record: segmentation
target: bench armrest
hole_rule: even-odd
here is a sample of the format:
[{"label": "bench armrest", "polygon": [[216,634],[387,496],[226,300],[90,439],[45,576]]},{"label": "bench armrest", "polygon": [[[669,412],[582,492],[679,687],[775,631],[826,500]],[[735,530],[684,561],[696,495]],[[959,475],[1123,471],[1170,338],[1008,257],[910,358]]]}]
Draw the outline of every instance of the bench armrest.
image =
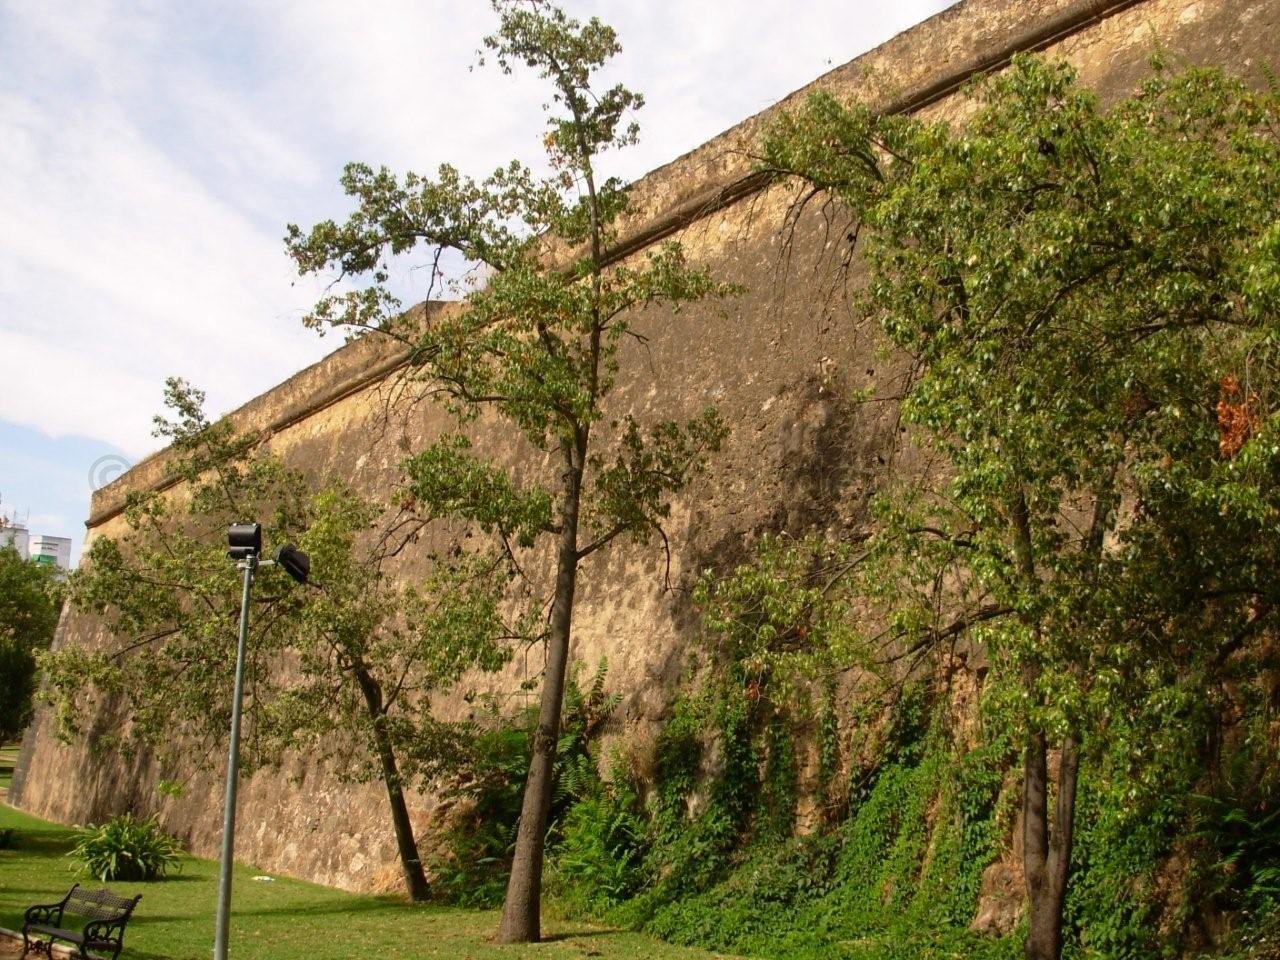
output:
[{"label": "bench armrest", "polygon": [[[127,918],[118,918],[110,920],[98,920],[87,922],[82,931],[85,938],[85,945],[87,948],[90,944],[118,946],[122,941]],[[112,931],[117,931],[113,936]]]},{"label": "bench armrest", "polygon": [[60,926],[65,904],[65,900],[59,903],[39,905],[34,905],[26,909],[24,919],[25,924],[41,924],[51,926]]}]

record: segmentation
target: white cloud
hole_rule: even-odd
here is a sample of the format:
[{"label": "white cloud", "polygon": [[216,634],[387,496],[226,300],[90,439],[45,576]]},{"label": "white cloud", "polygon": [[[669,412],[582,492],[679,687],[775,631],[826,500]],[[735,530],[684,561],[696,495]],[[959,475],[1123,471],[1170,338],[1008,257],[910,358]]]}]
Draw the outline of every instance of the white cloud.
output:
[{"label": "white cloud", "polygon": [[[5,276],[3,332],[39,339],[57,351],[91,361],[99,376],[66,380],[62,391],[82,414],[96,410],[101,421],[85,432],[138,452],[140,423],[120,419],[111,407],[123,400],[138,400],[137,384],[179,371],[213,387],[212,394],[224,405],[266,385],[234,362],[237,344],[252,342],[255,349],[279,359],[272,371],[283,377],[297,364],[298,348],[308,349],[293,320],[283,315],[292,304],[289,268],[279,244],[144,139],[125,116],[108,108],[89,115],[63,115],[56,131],[43,127],[20,132],[36,149],[4,171],[6,179],[26,187],[0,196],[0,220],[12,226],[0,235],[0,255],[14,266]],[[0,398],[0,416],[21,422],[58,413],[41,403],[31,412],[35,384],[55,371],[25,363],[12,373],[15,388]],[[0,140],[15,133],[0,120]],[[78,149],[58,150],[58,143],[70,141]]]},{"label": "white cloud", "polygon": [[[535,149],[545,92],[534,78],[469,68],[493,14],[477,0],[387,0],[359,5],[340,0],[216,5],[82,0],[71,14],[62,4],[0,5],[0,265],[0,354],[9,359],[0,418],[58,435],[78,434],[106,441],[136,456],[154,445],[149,434],[164,375],[180,373],[208,390],[213,408],[226,409],[252,397],[334,346],[300,329],[297,318],[317,292],[313,282],[296,285],[280,240],[286,221],[306,224],[346,209],[335,183],[342,163],[350,158],[427,172],[447,159],[476,174]],[[626,50],[613,73],[647,94],[644,143],[619,171],[629,177],[664,163],[899,29],[946,5],[942,0],[916,0],[891,7],[821,1],[794,6],[716,0],[622,4],[569,3],[579,15],[599,14],[617,26]]]},{"label": "white cloud", "polygon": [[[161,37],[152,22],[111,38],[97,16],[85,18],[83,36],[53,15],[24,23],[31,42],[65,59],[66,88],[56,97],[57,80],[5,90],[0,118],[0,173],[7,187],[0,196],[0,258],[7,266],[0,280],[0,333],[5,356],[23,358],[9,368],[0,417],[60,435],[75,433],[103,439],[137,456],[153,446],[149,427],[164,375],[178,372],[208,387],[213,404],[223,409],[246,399],[324,351],[292,316],[299,299],[275,224],[269,231],[255,221],[257,185],[290,180],[315,184],[322,168],[305,153],[280,140],[198,74],[172,86],[185,112],[183,125],[158,130],[155,113],[137,109],[140,78],[124,81],[134,54],[148,55]],[[189,131],[230,174],[203,178],[181,160],[181,131]],[[246,365],[237,360],[244,352],[255,358]]]}]

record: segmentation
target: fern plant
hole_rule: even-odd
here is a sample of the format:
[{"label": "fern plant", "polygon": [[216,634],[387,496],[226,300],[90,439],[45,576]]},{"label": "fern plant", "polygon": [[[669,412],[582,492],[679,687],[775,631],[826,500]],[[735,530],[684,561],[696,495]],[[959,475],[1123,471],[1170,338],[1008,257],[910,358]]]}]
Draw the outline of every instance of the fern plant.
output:
[{"label": "fern plant", "polygon": [[115,817],[100,826],[90,825],[81,832],[78,842],[68,856],[79,863],[78,872],[92,876],[101,881],[150,881],[164,877],[170,868],[180,869],[181,848],[177,841],[163,832],[154,818],[141,819],[127,813]]},{"label": "fern plant", "polygon": [[569,810],[560,824],[560,840],[555,849],[553,869],[561,897],[573,907],[588,913],[598,913],[631,897],[643,884],[642,864],[646,848],[646,824],[639,811],[639,805],[633,794],[625,788],[601,785],[593,794],[581,798]]},{"label": "fern plant", "polygon": [[1257,799],[1250,803],[1238,799],[1198,796],[1198,833],[1213,849],[1209,874],[1210,895],[1246,909],[1256,909],[1280,902],[1280,806]]},{"label": "fern plant", "polygon": [[[445,787],[445,795],[461,802],[467,812],[447,834],[444,853],[432,861],[434,896],[446,902],[473,908],[493,907],[501,902],[512,860],[537,715],[535,710],[524,710],[509,718],[501,715],[495,702],[487,703],[489,716],[464,728],[456,740],[455,768],[441,771],[453,784]],[[595,796],[603,788],[596,759],[590,745],[619,702],[618,695],[605,693],[607,664],[602,660],[586,686],[579,684],[577,670],[571,673],[567,682],[548,832],[548,846],[557,847],[567,811],[583,800]]]}]

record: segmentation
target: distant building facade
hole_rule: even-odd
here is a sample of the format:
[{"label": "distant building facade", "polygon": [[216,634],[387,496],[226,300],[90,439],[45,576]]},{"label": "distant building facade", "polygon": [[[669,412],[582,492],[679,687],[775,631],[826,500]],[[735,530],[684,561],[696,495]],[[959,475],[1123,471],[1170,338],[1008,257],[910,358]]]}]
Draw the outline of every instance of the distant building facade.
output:
[{"label": "distant building facade", "polygon": [[72,542],[70,538],[48,535],[32,535],[24,524],[11,521],[5,524],[0,517],[0,549],[13,548],[22,559],[45,565],[53,566],[62,571],[69,571],[71,567]]},{"label": "distant building facade", "polygon": [[10,547],[16,550],[24,560],[30,558],[29,532],[25,525],[17,523],[4,524],[0,517],[0,548]]},{"label": "distant building facade", "polygon": [[64,571],[70,570],[70,564],[72,542],[70,538],[44,535],[38,535],[30,538],[29,543],[29,558],[35,563],[53,565]]}]

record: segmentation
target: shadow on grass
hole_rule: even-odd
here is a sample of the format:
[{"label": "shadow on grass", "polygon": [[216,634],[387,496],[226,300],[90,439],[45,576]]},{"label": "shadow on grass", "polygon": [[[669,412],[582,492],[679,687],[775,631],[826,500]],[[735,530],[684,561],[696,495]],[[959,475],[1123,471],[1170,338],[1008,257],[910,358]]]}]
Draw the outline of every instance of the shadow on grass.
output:
[{"label": "shadow on grass", "polygon": [[114,893],[131,896],[141,893],[145,900],[148,894],[158,893],[163,886],[193,882],[208,882],[203,878],[178,875],[144,884],[103,882],[94,877],[78,876],[69,871],[65,873],[50,872],[46,885],[39,887],[5,885],[3,892],[7,899],[29,895],[44,897],[39,903],[47,903],[60,900],[75,883],[83,889],[95,889],[106,887]]},{"label": "shadow on grass", "polygon": [[620,928],[605,928],[584,928],[580,930],[569,930],[543,935],[541,942],[559,942],[576,939],[586,939],[596,937],[610,936],[627,932]]},{"label": "shadow on grass", "polygon": [[233,906],[233,915],[240,917],[266,917],[282,915],[305,917],[335,914],[379,914],[383,913],[400,915],[407,911],[414,911],[428,917],[433,914],[448,916],[453,912],[448,908],[425,904],[412,905],[405,902],[390,901],[368,901],[355,904],[342,901],[319,904],[283,904],[271,908],[248,909]]},{"label": "shadow on grass", "polygon": [[[154,913],[146,911],[146,899],[144,894],[143,900],[129,920],[129,927],[147,927],[159,924],[186,924],[200,918],[198,914],[168,912],[164,913]],[[211,905],[210,910],[210,924],[213,923],[213,909]]]},{"label": "shadow on grass", "polygon": [[13,832],[15,849],[39,849],[43,852],[58,849],[68,850],[75,844],[75,835],[64,830],[34,828],[22,826],[9,827]]}]

